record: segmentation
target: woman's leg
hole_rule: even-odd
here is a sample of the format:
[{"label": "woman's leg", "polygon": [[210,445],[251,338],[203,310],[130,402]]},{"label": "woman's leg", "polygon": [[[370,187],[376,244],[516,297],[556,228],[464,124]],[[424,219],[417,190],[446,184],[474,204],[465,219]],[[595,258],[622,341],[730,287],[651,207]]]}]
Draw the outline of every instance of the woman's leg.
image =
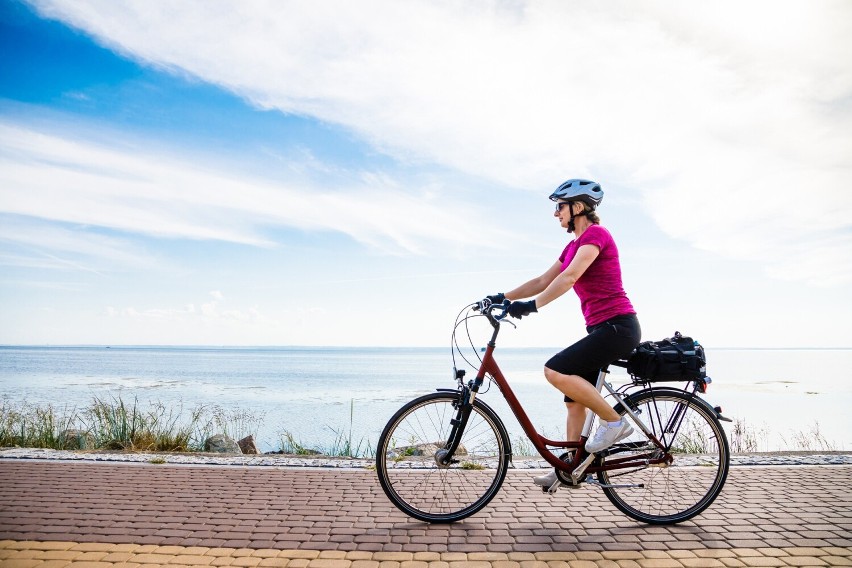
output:
[{"label": "woman's leg", "polygon": [[552,385],[575,402],[591,410],[602,419],[613,422],[621,419],[615,411],[605,400],[593,385],[578,375],[566,375],[545,367],[545,376]]},{"label": "woman's leg", "polygon": [[567,434],[566,441],[579,441],[586,418],[588,410],[585,406],[575,402],[567,402],[566,406],[568,413],[566,430]]}]

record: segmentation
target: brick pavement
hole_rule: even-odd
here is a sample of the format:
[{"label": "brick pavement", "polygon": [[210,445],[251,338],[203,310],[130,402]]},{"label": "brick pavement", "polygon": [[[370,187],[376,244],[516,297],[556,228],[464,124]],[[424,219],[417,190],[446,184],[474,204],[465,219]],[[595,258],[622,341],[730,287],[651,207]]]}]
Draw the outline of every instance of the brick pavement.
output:
[{"label": "brick pavement", "polygon": [[551,498],[530,485],[531,471],[510,471],[504,486],[491,505],[473,517],[451,525],[429,525],[406,517],[388,502],[371,471],[352,469],[304,469],[11,461],[0,462],[0,566],[110,566],[120,563],[207,565],[275,565],[353,568],[384,565],[441,566],[462,562],[509,566],[533,565],[622,566],[661,568],[681,566],[852,566],[852,467],[733,467],[724,490],[713,506],[695,519],[672,527],[646,526],[621,515],[597,489],[563,490]]}]

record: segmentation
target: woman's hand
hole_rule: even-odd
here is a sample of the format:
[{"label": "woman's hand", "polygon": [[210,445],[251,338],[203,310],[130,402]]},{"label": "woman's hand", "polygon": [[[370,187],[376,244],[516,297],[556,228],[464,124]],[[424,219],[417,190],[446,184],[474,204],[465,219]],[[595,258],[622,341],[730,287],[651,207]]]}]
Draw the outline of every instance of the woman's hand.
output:
[{"label": "woman's hand", "polygon": [[507,311],[509,315],[516,319],[520,319],[524,316],[537,312],[536,301],[534,300],[530,300],[528,301],[513,301],[509,306]]}]

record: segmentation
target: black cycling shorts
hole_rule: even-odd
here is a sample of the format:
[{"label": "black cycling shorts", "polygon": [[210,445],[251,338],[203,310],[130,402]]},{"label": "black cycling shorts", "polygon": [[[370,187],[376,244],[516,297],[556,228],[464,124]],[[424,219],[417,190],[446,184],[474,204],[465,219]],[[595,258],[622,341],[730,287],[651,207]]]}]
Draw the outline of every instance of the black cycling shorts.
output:
[{"label": "black cycling shorts", "polygon": [[[627,357],[638,345],[641,339],[641,330],[637,316],[633,314],[617,316],[599,324],[587,328],[588,335],[552,357],[545,366],[550,369],[563,374],[580,376],[592,384],[596,385],[600,369],[619,359]],[[569,397],[565,395],[565,402],[573,402]]]}]

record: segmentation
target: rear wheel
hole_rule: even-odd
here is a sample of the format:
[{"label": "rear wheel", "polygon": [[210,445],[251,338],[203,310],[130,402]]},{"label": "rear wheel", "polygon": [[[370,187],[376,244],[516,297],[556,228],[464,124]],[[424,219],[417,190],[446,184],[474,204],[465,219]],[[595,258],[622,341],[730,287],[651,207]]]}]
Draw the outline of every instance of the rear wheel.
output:
[{"label": "rear wheel", "polygon": [[[674,459],[672,464],[598,472],[597,478],[603,484],[612,486],[603,488],[604,493],[617,508],[634,519],[653,524],[672,524],[684,521],[697,515],[709,506],[719,494],[727,477],[730,460],[728,443],[723,429],[714,412],[696,397],[692,397],[688,393],[671,389],[646,389],[626,398],[625,402],[667,448]],[[635,447],[628,451],[619,451],[603,458],[604,462],[650,451],[650,444],[642,432],[637,427],[633,434],[614,448]],[[623,415],[627,412],[619,405],[615,410]]]},{"label": "rear wheel", "polygon": [[496,414],[485,404],[475,401],[455,455],[449,466],[441,463],[452,427],[451,421],[457,419],[459,394],[441,392],[423,396],[408,403],[390,419],[379,439],[376,464],[379,481],[388,498],[401,510],[410,516],[428,522],[453,522],[467,517],[481,510],[496,494],[505,479],[511,453],[508,435]]}]

